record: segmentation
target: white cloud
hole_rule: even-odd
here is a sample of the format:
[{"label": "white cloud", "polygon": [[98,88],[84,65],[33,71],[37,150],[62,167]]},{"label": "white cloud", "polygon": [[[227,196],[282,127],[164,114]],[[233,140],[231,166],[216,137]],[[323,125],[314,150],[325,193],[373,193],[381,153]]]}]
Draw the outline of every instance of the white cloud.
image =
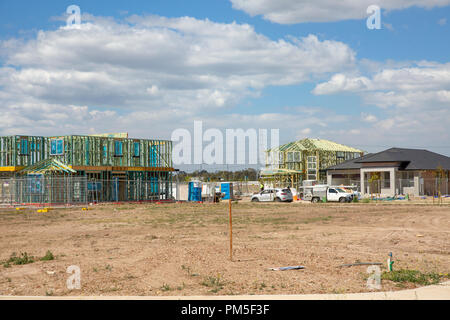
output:
[{"label": "white cloud", "polygon": [[373,123],[377,121],[378,120],[377,117],[371,114],[362,113],[361,116],[361,117],[364,122]]},{"label": "white cloud", "polygon": [[447,21],[447,20],[446,18],[442,18],[438,20],[438,24],[441,26],[442,26],[446,25]]},{"label": "white cloud", "polygon": [[[363,122],[356,122],[352,130],[356,130],[360,127],[359,143],[367,145],[375,145],[385,147],[393,146],[416,147],[427,148],[426,145],[443,146],[433,150],[448,155],[450,151],[447,143],[450,139],[450,63],[443,64],[434,62],[421,61],[413,66],[393,68],[389,66],[382,68],[370,76],[336,74],[327,82],[318,84],[312,92],[318,95],[346,93],[358,94],[367,106],[374,105],[382,108],[378,118],[370,113],[362,112],[360,118]],[[346,136],[344,132],[333,129],[327,132],[339,138]]]},{"label": "white cloud", "polygon": [[[115,116],[123,122],[136,114],[165,112],[190,117],[233,107],[245,97],[258,96],[266,86],[293,85],[325,77],[328,73],[343,72],[354,67],[356,53],[342,42],[319,39],[313,35],[298,39],[294,38],[272,40],[256,32],[251,25],[232,23],[226,24],[186,17],[180,18],[167,18],[156,16],[131,16],[126,22],[84,14],[80,29],[62,27],[56,30],[40,31],[35,39],[22,42],[14,39],[0,42],[0,53],[6,62],[0,69],[0,111],[8,112],[9,122],[17,124],[19,119],[23,130],[36,128],[33,114],[11,112],[14,108],[24,110],[32,105],[35,113],[41,113],[52,107],[55,120],[61,114],[75,112],[69,106],[84,108],[84,119],[77,124],[74,117],[61,118],[57,121],[45,120],[48,127],[54,126],[54,131],[67,130],[69,125],[78,132],[89,122],[91,112],[115,112]],[[114,130],[119,122],[104,118],[97,125],[109,131]],[[0,128],[3,134],[12,131],[13,127],[3,122]],[[144,124],[140,129],[133,125],[131,130],[148,130],[149,126]]]},{"label": "white cloud", "polygon": [[342,0],[338,1],[334,0],[317,0],[313,1],[307,0],[280,0],[276,1],[270,0],[231,0],[233,8],[244,11],[252,16],[261,15],[266,19],[270,21],[282,24],[288,24],[310,22],[329,22],[353,19],[362,19],[368,16],[366,11],[369,6],[375,4],[379,6],[384,10],[399,10],[408,8],[414,6],[425,8],[442,7],[450,4],[450,0],[379,0],[375,2],[372,0]]},{"label": "white cloud", "polygon": [[[233,23],[227,24],[191,18],[131,17],[127,23],[85,15],[83,21],[89,20],[78,30],[64,28],[51,31],[41,31],[35,39],[26,41],[12,40],[0,42],[0,54],[6,63],[0,67],[0,134],[79,134],[109,132],[129,132],[130,136],[168,138],[175,128],[191,128],[194,120],[203,120],[206,127],[220,128],[278,128],[285,142],[293,140],[301,136],[318,137],[352,145],[361,141],[368,143],[381,140],[401,146],[412,140],[425,144],[435,137],[441,141],[449,140],[449,65],[424,61],[411,68],[410,63],[392,61],[382,64],[371,61],[356,62],[355,53],[345,43],[318,39],[314,34],[300,39],[292,38],[272,40],[256,32],[252,26]],[[333,94],[344,92],[361,95],[366,103],[388,108],[375,118],[368,110],[364,123],[360,112],[354,117],[327,107],[300,107],[260,114],[231,109],[246,97],[258,97],[266,86],[296,85],[305,82],[325,81],[314,88],[314,94]],[[364,72],[356,73],[357,66]]]},{"label": "white cloud", "polygon": [[153,85],[152,84],[151,88],[147,88],[147,92],[151,95],[157,95],[159,92],[159,88],[157,86]]},{"label": "white cloud", "polygon": [[304,135],[307,135],[311,133],[311,129],[310,128],[306,128],[300,131],[300,133]]},{"label": "white cloud", "polygon": [[319,84],[314,88],[313,93],[319,95],[342,93],[346,92],[359,93],[364,99],[366,103],[384,107],[394,106],[399,107],[414,107],[432,109],[436,107],[444,107],[448,108],[450,105],[450,63],[443,64],[426,62],[422,62],[414,67],[406,67],[394,69],[384,69],[374,74],[371,78],[362,76],[357,76],[342,74],[335,74],[329,81]]},{"label": "white cloud", "polygon": [[370,80],[365,77],[351,77],[344,74],[334,74],[330,80],[324,83],[320,83],[314,88],[313,93],[318,95],[331,94],[341,92],[357,92],[367,90],[370,85]]},{"label": "white cloud", "polygon": [[383,21],[383,27],[391,31],[394,31],[394,29],[393,25],[389,23],[384,23]]}]

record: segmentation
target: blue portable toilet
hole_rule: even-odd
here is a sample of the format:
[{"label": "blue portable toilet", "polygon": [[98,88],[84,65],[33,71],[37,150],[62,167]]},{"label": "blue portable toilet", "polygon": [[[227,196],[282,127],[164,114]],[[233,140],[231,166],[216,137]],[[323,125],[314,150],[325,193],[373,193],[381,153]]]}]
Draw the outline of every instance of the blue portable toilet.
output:
[{"label": "blue portable toilet", "polygon": [[233,199],[233,184],[229,182],[225,183],[222,183],[221,186],[221,192],[224,193],[224,197],[222,199],[226,200]]},{"label": "blue portable toilet", "polygon": [[202,196],[201,198],[202,192],[202,187],[200,182],[189,182],[188,199],[188,201],[202,201]]}]

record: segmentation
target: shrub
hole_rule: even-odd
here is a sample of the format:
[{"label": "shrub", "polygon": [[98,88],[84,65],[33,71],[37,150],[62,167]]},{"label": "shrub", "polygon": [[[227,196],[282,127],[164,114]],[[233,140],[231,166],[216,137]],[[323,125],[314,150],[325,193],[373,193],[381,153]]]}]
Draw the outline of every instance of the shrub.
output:
[{"label": "shrub", "polygon": [[167,284],[163,284],[163,286],[161,288],[162,291],[170,291],[171,289],[169,285]]},{"label": "shrub", "polygon": [[39,260],[43,261],[47,261],[54,260],[54,256],[52,252],[49,249],[46,253],[46,255]]},{"label": "shrub", "polygon": [[383,280],[389,280],[395,282],[404,282],[415,283],[421,285],[426,285],[435,284],[439,283],[441,276],[438,274],[433,272],[429,273],[423,273],[417,270],[409,270],[403,269],[389,272],[385,272],[381,275]]},{"label": "shrub", "polygon": [[4,265],[4,267],[6,263],[7,265],[11,264],[18,265],[23,265],[31,263],[35,262],[34,261],[33,257],[28,255],[27,252],[21,253],[20,257],[19,255],[18,257],[15,252],[13,252],[10,257],[9,259]]},{"label": "shrub", "polygon": [[222,283],[220,279],[220,276],[216,277],[209,276],[211,277],[207,277],[201,284],[208,287],[218,286],[222,286]]}]

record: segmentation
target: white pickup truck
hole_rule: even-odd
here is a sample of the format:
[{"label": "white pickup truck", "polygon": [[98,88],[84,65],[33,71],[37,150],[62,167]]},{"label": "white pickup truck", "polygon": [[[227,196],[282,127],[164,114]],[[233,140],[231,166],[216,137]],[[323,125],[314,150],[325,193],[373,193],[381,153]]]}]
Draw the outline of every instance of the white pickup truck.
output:
[{"label": "white pickup truck", "polygon": [[334,187],[323,185],[316,185],[309,189],[305,196],[305,200],[310,200],[316,203],[321,201],[325,198],[326,202],[349,202],[353,201],[354,193],[347,192],[347,191],[339,187]]}]

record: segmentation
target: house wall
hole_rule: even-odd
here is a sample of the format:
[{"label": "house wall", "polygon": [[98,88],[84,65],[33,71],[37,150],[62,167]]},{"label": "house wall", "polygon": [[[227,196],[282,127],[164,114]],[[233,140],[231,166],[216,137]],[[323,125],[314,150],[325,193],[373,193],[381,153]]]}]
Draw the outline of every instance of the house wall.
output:
[{"label": "house wall", "polygon": [[[327,179],[326,173],[326,169],[331,166],[336,165],[353,158],[361,156],[363,153],[315,150],[309,150],[295,151],[289,150],[287,151],[280,151],[278,156],[274,154],[266,156],[266,168],[276,168],[294,170],[300,171],[300,181],[308,179],[308,157],[316,157],[316,171],[315,178],[310,180],[317,180],[321,181]],[[288,161],[289,157],[288,152],[301,152],[301,160],[297,162],[292,161]]]},{"label": "house wall", "polygon": [[38,136],[10,136],[6,137],[0,137],[0,167],[10,169],[15,172],[15,168],[22,168],[33,164],[46,158],[46,144],[47,138]]},{"label": "house wall", "polygon": [[[49,139],[64,139],[64,154],[56,156],[62,162],[75,166],[102,166],[137,167],[153,167],[157,168],[164,167],[172,167],[172,158],[171,154],[172,148],[172,141],[159,140],[129,139],[105,137],[87,136],[65,136],[61,137],[54,137]],[[135,142],[138,146],[139,151],[135,156]],[[119,153],[118,147],[120,147],[121,155]]]},{"label": "house wall", "polygon": [[[360,186],[361,193],[366,195],[370,194],[368,187],[368,179],[363,177],[365,174],[375,172],[381,173],[381,178],[379,182],[380,186],[380,194],[384,197],[398,195],[420,196],[425,195],[437,195],[438,191],[438,187],[437,180],[435,176],[436,170],[414,171],[410,171],[398,170],[398,168],[377,167],[367,167],[362,169],[334,170],[327,170],[327,184],[332,185],[351,185],[350,181],[358,177]],[[450,172],[447,171],[446,176],[441,182],[440,190],[442,195],[450,194]],[[394,172],[395,175],[390,174],[390,188],[383,187],[385,179],[383,172]]]},{"label": "house wall", "polygon": [[[95,170],[91,167],[121,167],[144,168],[172,168],[172,142],[164,140],[135,139],[89,136],[71,136],[51,137],[29,136],[10,136],[8,137],[0,137],[0,171],[5,172],[14,172],[48,158],[54,158],[66,164],[76,167],[86,167],[86,170]],[[56,155],[51,152],[52,140],[63,140],[63,145],[62,152]],[[116,148],[121,145],[122,155],[118,155]],[[135,155],[135,145],[138,152]],[[97,170],[106,170],[104,168]]]},{"label": "house wall", "polygon": [[[377,167],[372,164],[361,169],[327,170],[327,184],[332,185],[348,184],[349,179],[345,179],[345,175],[355,174],[359,176],[362,195],[366,195],[370,194],[368,187],[368,179],[364,177],[368,173],[376,172],[381,173],[380,188],[380,193],[382,197],[401,195],[419,196],[426,195],[428,196],[437,195],[439,190],[443,196],[450,194],[450,171],[445,171],[445,176],[441,181],[440,189],[436,176],[436,170],[399,170],[397,166],[389,167],[387,162],[381,166]],[[383,187],[385,181],[384,172],[390,172],[390,187]]]},{"label": "house wall", "polygon": [[350,169],[348,170],[328,170],[327,173],[327,184],[330,185],[350,185],[355,184],[359,185],[360,175],[360,170],[358,169]]},{"label": "house wall", "polygon": [[[360,173],[361,193],[364,195],[369,195],[370,193],[368,189],[369,184],[365,177],[365,173],[377,173],[390,172],[389,180],[390,178],[390,188],[385,188],[381,187],[380,197],[393,197],[396,193],[396,178],[397,168],[379,167],[372,167],[370,168],[361,168]],[[383,174],[382,176],[381,183],[385,182],[384,181]],[[383,186],[383,184],[380,185]]]}]

